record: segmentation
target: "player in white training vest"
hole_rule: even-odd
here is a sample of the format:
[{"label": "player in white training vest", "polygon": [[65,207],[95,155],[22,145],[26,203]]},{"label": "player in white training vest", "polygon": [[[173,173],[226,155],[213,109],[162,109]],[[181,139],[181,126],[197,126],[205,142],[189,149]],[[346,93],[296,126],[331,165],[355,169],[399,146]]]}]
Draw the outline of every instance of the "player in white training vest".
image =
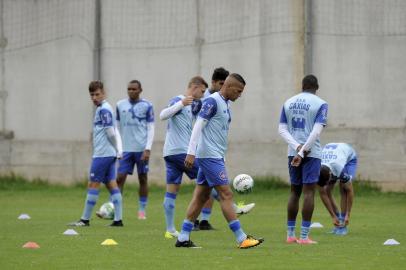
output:
[{"label": "player in white training vest", "polygon": [[91,99],[96,107],[93,124],[93,155],[88,186],[88,190],[85,205],[81,219],[77,222],[70,223],[71,226],[88,226],[92,211],[97,202],[99,195],[99,188],[101,183],[104,183],[109,190],[111,195],[110,197],[115,209],[114,214],[114,222],[109,226],[123,226],[122,219],[122,196],[115,179],[116,177],[116,159],[121,157],[122,153],[122,149],[120,137],[115,126],[115,120],[113,114],[113,110],[109,103],[105,100],[105,93],[102,82],[98,81],[92,81],[89,86],[89,91]]},{"label": "player in white training vest", "polygon": [[[333,234],[341,235],[345,235],[348,233],[348,229],[347,225],[349,224],[354,195],[352,182],[355,178],[357,166],[357,156],[355,151],[349,144],[343,143],[329,143],[324,146],[322,153],[322,166],[318,183],[320,196],[326,208],[332,217],[335,227],[332,231]],[[339,183],[340,193],[341,197],[340,210],[335,201],[332,192],[338,179]]]},{"label": "player in white training vest", "polygon": [[136,164],[137,169],[139,184],[139,200],[138,219],[142,220],[146,219],[146,208],[148,200],[148,179],[147,175],[149,168],[148,164],[154,135],[154,113],[152,104],[146,100],[139,97],[143,89],[140,81],[136,80],[129,81],[127,90],[128,98],[121,100],[117,103],[116,110],[118,127],[122,138],[123,148],[123,157],[119,162],[117,182],[122,193],[123,187],[128,174],[132,175]]},{"label": "player in white training vest", "polygon": [[[291,186],[291,191],[288,203],[287,220],[287,243],[312,244],[317,243],[308,238],[314,206],[314,195],[319,176],[321,164],[321,148],[319,138],[320,134],[327,122],[327,116],[328,106],[326,102],[315,95],[319,87],[317,79],[314,75],[307,75],[302,81],[302,93],[294,96],[286,101],[283,106],[280,119],[279,130],[280,134],[288,144],[288,152],[289,170]],[[302,219],[300,239],[296,239],[295,231],[296,220],[299,208],[299,201],[303,190],[304,198],[302,210]]]},{"label": "player in white training vest", "polygon": [[197,247],[190,239],[190,234],[193,228],[194,222],[198,216],[204,204],[211,194],[212,188],[215,188],[219,195],[222,212],[235,236],[238,243],[238,248],[248,248],[256,246],[263,242],[263,239],[257,239],[246,234],[242,229],[233,205],[233,195],[230,186],[224,162],[225,153],[227,148],[228,131],[231,120],[231,113],[229,105],[229,101],[234,101],[240,97],[245,87],[245,81],[240,75],[235,73],[228,76],[221,90],[205,99],[195,124],[189,144],[188,151],[185,161],[186,168],[193,168],[196,157],[199,168],[195,190],[187,211],[186,218],[183,223],[182,228],[175,245],[177,247]]}]

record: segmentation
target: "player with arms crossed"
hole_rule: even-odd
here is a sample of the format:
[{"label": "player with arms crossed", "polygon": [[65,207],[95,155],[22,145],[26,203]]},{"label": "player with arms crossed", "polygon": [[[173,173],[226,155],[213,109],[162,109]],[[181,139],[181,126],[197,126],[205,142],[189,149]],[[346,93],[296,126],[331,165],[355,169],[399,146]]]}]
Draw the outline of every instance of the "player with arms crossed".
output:
[{"label": "player with arms crossed", "polygon": [[186,218],[183,223],[181,232],[179,235],[175,247],[182,247],[193,248],[197,246],[190,240],[190,234],[193,228],[194,222],[201,211],[203,206],[209,198],[213,187],[218,193],[223,214],[235,236],[238,243],[238,248],[248,248],[256,246],[262,243],[264,239],[257,239],[251,236],[245,234],[241,227],[233,206],[233,194],[231,190],[224,162],[224,159],[227,147],[228,132],[231,119],[231,114],[229,105],[229,101],[234,101],[240,97],[246,84],[243,78],[238,74],[235,73],[228,76],[221,90],[204,100],[201,111],[193,129],[185,162],[186,168],[194,168],[196,156],[199,169],[197,179],[197,184],[191,201],[187,210]]},{"label": "player with arms crossed", "polygon": [[115,179],[116,177],[116,159],[121,157],[122,153],[120,135],[115,127],[115,123],[113,115],[113,110],[111,106],[105,99],[105,93],[102,82],[98,81],[92,81],[89,86],[89,91],[91,99],[96,107],[93,125],[93,157],[90,172],[90,180],[88,184],[88,190],[83,213],[81,218],[78,222],[70,223],[71,226],[89,226],[89,222],[93,208],[97,202],[99,195],[99,188],[101,183],[104,183],[109,190],[111,195],[111,200],[114,205],[114,222],[109,226],[123,226],[122,219],[122,196]]},{"label": "player with arms crossed", "polygon": [[134,166],[137,165],[137,169],[139,184],[139,202],[138,219],[146,219],[146,207],[148,200],[148,191],[147,174],[149,169],[148,165],[154,134],[154,113],[152,104],[146,100],[139,97],[143,90],[140,81],[136,80],[129,81],[127,91],[128,99],[120,100],[117,104],[116,109],[117,125],[119,128],[123,144],[123,157],[119,162],[117,182],[122,192],[128,174],[132,175],[134,170]]},{"label": "player with arms crossed", "polygon": [[[306,75],[302,81],[302,93],[292,97],[285,102],[281,113],[279,127],[279,133],[288,144],[288,163],[291,186],[291,190],[287,210],[287,243],[312,244],[318,243],[308,237],[310,229],[312,215],[314,210],[314,198],[316,186],[319,178],[321,163],[321,149],[319,137],[323,129],[327,122],[327,116],[328,106],[326,102],[315,95],[319,87],[317,79],[314,75]],[[299,200],[303,191],[304,197],[302,212],[302,220],[300,238],[296,239],[295,232],[296,219],[299,209]]]},{"label": "player with arms crossed", "polygon": [[[355,151],[349,144],[343,143],[329,143],[324,146],[322,153],[322,163],[318,185],[320,196],[326,208],[332,217],[335,227],[332,232],[333,233],[339,235],[345,235],[349,232],[347,226],[349,223],[350,217],[354,196],[352,181],[355,178],[357,166],[357,156]],[[334,187],[338,179],[341,198],[341,214],[332,194]]]}]

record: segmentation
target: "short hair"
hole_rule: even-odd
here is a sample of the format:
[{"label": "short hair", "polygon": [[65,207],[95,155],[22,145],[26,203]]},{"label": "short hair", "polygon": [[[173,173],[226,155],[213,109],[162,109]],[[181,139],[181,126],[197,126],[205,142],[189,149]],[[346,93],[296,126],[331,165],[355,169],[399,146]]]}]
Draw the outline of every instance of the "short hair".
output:
[{"label": "short hair", "polygon": [[317,90],[319,87],[317,77],[311,74],[306,76],[305,76],[302,81],[302,89],[305,90]]},{"label": "short hair", "polygon": [[330,168],[328,166],[324,165],[322,165],[321,168],[318,182],[317,184],[322,187],[323,187],[329,182],[330,178]]},{"label": "short hair", "polygon": [[133,80],[132,80],[128,83],[130,84],[134,83],[138,84],[140,89],[142,90],[142,86],[140,81],[135,79]]},{"label": "short hair", "polygon": [[229,71],[228,71],[222,67],[219,67],[215,69],[212,75],[212,81],[222,81],[226,80],[226,79],[229,75]]},{"label": "short hair", "polygon": [[193,85],[205,85],[207,89],[208,85],[207,82],[200,76],[196,76],[192,78],[191,78],[188,84],[188,87],[191,87]]},{"label": "short hair", "polygon": [[100,90],[104,91],[104,87],[102,82],[98,80],[96,81],[91,81],[89,85],[89,92],[92,93],[96,91],[98,90],[96,89],[102,89]]},{"label": "short hair", "polygon": [[245,86],[246,84],[245,80],[243,78],[240,74],[234,73],[230,74],[229,76],[235,79],[241,83]]}]

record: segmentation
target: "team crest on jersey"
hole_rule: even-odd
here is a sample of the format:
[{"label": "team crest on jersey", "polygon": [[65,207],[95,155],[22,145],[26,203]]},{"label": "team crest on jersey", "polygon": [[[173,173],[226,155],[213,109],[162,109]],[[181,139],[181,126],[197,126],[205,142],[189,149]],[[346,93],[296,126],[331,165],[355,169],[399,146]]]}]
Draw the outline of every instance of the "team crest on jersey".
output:
[{"label": "team crest on jersey", "polygon": [[221,171],[219,175],[220,179],[224,180],[227,180],[227,176],[225,172],[223,170],[222,173]]}]

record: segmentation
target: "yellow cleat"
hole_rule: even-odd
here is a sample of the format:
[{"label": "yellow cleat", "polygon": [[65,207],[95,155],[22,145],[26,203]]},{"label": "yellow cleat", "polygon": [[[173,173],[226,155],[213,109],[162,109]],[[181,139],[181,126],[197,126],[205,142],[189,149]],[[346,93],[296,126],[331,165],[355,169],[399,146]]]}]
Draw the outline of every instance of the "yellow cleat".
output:
[{"label": "yellow cleat", "polygon": [[243,249],[251,248],[260,245],[263,241],[264,243],[264,239],[262,238],[260,238],[256,239],[255,237],[248,235],[246,239],[239,244],[238,248]]},{"label": "yellow cleat", "polygon": [[179,232],[178,231],[172,232],[166,231],[165,234],[165,238],[168,239],[173,239],[178,237],[179,236]]}]

